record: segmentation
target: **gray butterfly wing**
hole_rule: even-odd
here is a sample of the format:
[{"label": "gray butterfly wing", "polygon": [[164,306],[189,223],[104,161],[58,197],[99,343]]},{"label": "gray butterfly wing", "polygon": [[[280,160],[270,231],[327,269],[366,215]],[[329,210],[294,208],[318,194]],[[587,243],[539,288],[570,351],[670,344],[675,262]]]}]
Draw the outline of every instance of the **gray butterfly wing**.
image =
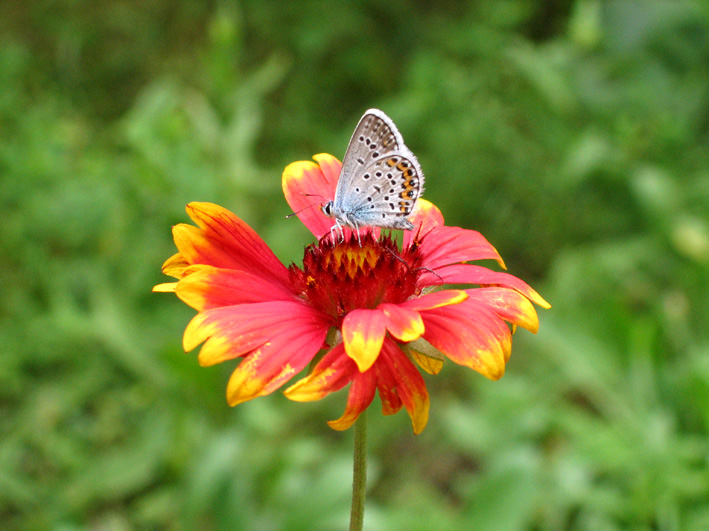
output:
[{"label": "gray butterfly wing", "polygon": [[407,220],[424,189],[424,176],[416,158],[404,145],[402,149],[376,158],[361,173],[348,192],[340,213],[343,222],[350,226],[375,226],[394,229],[414,229],[412,223]]},{"label": "gray butterfly wing", "polygon": [[392,120],[384,113],[377,109],[369,109],[363,115],[354,131],[344,157],[333,204],[333,211],[338,212],[342,211],[343,202],[350,194],[354,182],[361,173],[386,154],[398,151],[405,147],[402,137]]}]

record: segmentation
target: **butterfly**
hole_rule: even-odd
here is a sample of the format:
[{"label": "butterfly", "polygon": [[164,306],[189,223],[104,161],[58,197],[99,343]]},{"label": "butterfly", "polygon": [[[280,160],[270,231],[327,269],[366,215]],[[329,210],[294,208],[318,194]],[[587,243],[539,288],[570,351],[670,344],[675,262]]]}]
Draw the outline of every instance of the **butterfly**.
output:
[{"label": "butterfly", "polygon": [[381,110],[369,109],[363,115],[353,133],[343,160],[334,198],[320,207],[325,216],[336,219],[330,233],[338,229],[343,234],[342,227],[348,227],[356,230],[359,238],[359,228],[367,226],[394,229],[412,230],[414,226],[407,218],[412,212],[417,200],[423,192],[424,175],[415,156],[405,145],[402,137],[392,120]]}]

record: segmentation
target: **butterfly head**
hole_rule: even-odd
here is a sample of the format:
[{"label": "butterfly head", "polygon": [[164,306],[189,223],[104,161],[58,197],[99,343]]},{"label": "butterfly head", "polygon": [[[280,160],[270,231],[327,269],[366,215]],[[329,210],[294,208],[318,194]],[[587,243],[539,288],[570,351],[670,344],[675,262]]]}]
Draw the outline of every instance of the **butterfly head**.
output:
[{"label": "butterfly head", "polygon": [[320,206],[321,210],[327,217],[332,218],[334,217],[333,209],[333,205],[334,205],[333,201],[328,201],[328,202]]}]

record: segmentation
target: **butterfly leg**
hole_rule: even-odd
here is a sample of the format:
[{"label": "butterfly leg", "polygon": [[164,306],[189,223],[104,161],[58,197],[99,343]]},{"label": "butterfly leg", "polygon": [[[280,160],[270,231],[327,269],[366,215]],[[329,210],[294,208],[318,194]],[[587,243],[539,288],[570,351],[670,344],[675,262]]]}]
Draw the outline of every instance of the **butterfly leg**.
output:
[{"label": "butterfly leg", "polygon": [[344,242],[345,238],[344,233],[344,229],[342,224],[340,224],[339,220],[336,220],[336,223],[340,233],[340,241],[341,243]]},{"label": "butterfly leg", "polygon": [[335,233],[339,231],[339,235],[340,237],[339,241],[342,242],[344,241],[344,232],[343,227],[339,220],[335,218],[335,224],[333,224],[330,230],[331,240],[333,244],[336,242]]},{"label": "butterfly leg", "polygon": [[350,225],[356,233],[359,246],[362,247],[361,243],[360,230],[360,224],[355,220],[350,220],[351,225]]}]

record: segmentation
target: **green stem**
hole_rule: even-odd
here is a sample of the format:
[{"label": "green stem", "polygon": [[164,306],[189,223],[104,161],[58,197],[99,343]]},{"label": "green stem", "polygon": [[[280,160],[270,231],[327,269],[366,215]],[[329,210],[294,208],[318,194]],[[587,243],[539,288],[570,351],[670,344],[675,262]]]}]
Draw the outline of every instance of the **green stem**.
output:
[{"label": "green stem", "polygon": [[367,412],[365,409],[360,415],[354,426],[354,444],[353,467],[353,491],[350,524],[350,531],[361,531],[363,527],[366,487],[367,461]]}]

